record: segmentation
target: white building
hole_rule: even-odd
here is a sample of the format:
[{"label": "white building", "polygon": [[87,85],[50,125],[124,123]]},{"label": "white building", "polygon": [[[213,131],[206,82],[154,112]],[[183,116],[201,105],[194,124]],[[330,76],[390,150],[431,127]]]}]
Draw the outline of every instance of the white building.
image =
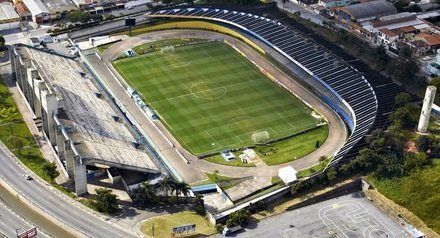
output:
[{"label": "white building", "polygon": [[12,4],[7,2],[5,2],[0,4],[0,30],[4,30],[20,28],[20,17],[15,10]]},{"label": "white building", "polygon": [[41,23],[46,22],[50,20],[50,12],[47,8],[41,1],[42,0],[23,0],[23,2],[29,10],[30,11],[32,16],[32,20],[36,23],[40,24]]},{"label": "white building", "polygon": [[293,182],[297,180],[297,172],[293,167],[289,166],[285,167],[284,167],[280,169],[279,170],[278,175],[281,180],[287,185],[292,183]]},{"label": "white building", "polygon": [[386,28],[382,29],[379,29],[379,31],[377,35],[377,38],[380,43],[384,45],[388,45],[396,41],[399,37],[400,36],[396,33]]}]

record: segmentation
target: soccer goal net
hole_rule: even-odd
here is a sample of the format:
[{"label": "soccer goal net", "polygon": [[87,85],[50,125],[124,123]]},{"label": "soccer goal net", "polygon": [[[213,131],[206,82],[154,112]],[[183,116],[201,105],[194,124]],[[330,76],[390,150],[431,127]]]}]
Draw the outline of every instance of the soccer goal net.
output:
[{"label": "soccer goal net", "polygon": [[258,132],[252,134],[252,139],[254,143],[261,143],[266,142],[270,139],[270,135],[268,131],[262,131]]},{"label": "soccer goal net", "polygon": [[166,47],[162,47],[161,50],[161,54],[170,54],[174,53],[174,46],[164,46]]}]

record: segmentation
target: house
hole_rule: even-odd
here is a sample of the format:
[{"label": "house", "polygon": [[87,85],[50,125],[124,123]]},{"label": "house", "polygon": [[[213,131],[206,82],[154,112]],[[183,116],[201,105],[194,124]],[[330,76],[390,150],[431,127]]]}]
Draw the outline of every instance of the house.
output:
[{"label": "house", "polygon": [[364,3],[360,3],[342,7],[338,10],[337,15],[337,19],[342,22],[348,24],[352,22],[358,23],[373,20],[383,16],[389,15],[397,13],[397,9],[393,6],[393,4],[387,1],[383,0],[373,1]]},{"label": "house", "polygon": [[426,43],[426,45],[430,46],[431,48],[431,50],[435,50],[439,48],[440,48],[440,34],[438,33],[436,34],[420,33],[416,35],[415,34],[414,40],[417,41],[422,41]]},{"label": "house", "polygon": [[399,34],[395,33],[395,32],[390,30],[387,28],[382,28],[384,29],[380,29],[377,35],[377,38],[380,43],[384,45],[388,45],[394,42],[399,38]]},{"label": "house", "polygon": [[429,54],[430,51],[431,53],[431,46],[430,46],[426,43],[424,41],[418,40],[414,40],[409,42],[406,44],[410,46],[411,51],[415,57],[420,57]]},{"label": "house", "polygon": [[24,21],[32,20],[32,15],[29,10],[22,2],[19,2],[15,4],[15,9],[18,14],[23,22]]},{"label": "house", "polygon": [[29,10],[32,16],[32,20],[36,23],[40,24],[41,23],[46,22],[50,20],[50,13],[48,9],[46,7],[41,1],[42,0],[23,0],[23,2],[25,5]]},{"label": "house", "polygon": [[7,2],[2,2],[4,3],[0,3],[0,30],[4,30],[15,29],[20,28],[20,18],[16,11],[15,10],[12,4]]},{"label": "house", "polygon": [[347,4],[347,0],[319,0],[318,3],[318,5],[322,6],[327,9],[333,8],[335,7],[339,7],[346,6]]}]

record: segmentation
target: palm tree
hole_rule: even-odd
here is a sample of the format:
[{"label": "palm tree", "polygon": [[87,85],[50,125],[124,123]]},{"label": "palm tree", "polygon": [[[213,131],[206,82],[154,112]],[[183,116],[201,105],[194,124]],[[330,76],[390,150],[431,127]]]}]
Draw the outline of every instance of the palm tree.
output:
[{"label": "palm tree", "polygon": [[165,176],[161,183],[160,184],[160,188],[164,190],[165,192],[165,197],[168,197],[168,193],[169,191],[172,187],[172,183],[173,183],[172,179],[169,178],[169,176]]}]

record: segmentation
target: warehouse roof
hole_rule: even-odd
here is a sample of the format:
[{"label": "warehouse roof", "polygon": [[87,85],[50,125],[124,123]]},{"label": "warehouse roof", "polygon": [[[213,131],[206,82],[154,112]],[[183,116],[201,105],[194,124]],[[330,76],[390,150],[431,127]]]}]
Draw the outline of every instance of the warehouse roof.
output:
[{"label": "warehouse roof", "polygon": [[358,19],[374,17],[379,17],[387,15],[389,15],[397,13],[397,9],[393,6],[393,4],[384,0],[377,0],[379,1],[374,1],[363,3],[355,4],[344,7],[346,11],[350,13],[354,18]]},{"label": "warehouse roof", "polygon": [[49,14],[50,13],[48,9],[46,7],[40,0],[23,0],[23,2],[29,10],[33,16],[39,15],[45,13]]},{"label": "warehouse roof", "polygon": [[19,18],[19,16],[16,12],[11,3],[5,2],[0,4],[0,20],[6,20],[15,19]]}]

